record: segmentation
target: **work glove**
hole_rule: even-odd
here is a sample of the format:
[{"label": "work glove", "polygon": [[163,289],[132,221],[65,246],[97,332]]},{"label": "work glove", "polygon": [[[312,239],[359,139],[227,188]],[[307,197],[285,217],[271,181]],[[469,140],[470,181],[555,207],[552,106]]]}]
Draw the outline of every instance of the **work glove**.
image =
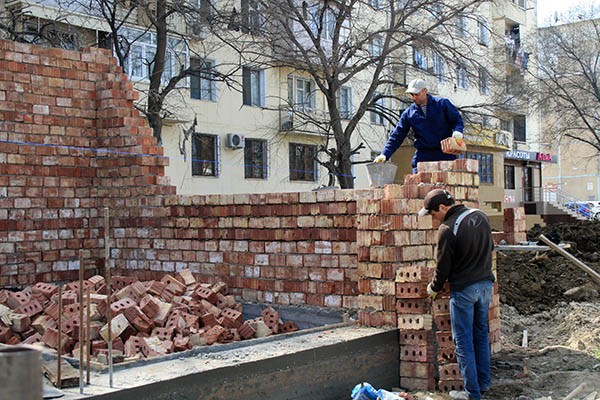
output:
[{"label": "work glove", "polygon": [[382,163],[386,161],[387,159],[385,155],[381,154],[373,159],[374,163]]},{"label": "work glove", "polygon": [[435,291],[432,289],[432,285],[433,284],[429,283],[426,290],[428,295],[431,299],[431,300],[435,300],[438,294],[439,293]]}]

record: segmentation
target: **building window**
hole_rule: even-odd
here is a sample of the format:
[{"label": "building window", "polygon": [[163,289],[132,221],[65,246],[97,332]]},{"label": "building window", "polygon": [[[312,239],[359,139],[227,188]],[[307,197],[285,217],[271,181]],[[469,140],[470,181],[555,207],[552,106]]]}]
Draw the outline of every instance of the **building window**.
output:
[{"label": "building window", "polygon": [[478,42],[484,46],[488,46],[489,44],[490,32],[487,20],[481,17],[478,21]]},{"label": "building window", "polygon": [[483,67],[479,67],[479,90],[480,94],[487,95],[489,95],[490,90],[489,85],[489,79],[490,79],[488,71]]},{"label": "building window", "polygon": [[511,165],[505,165],[504,168],[504,188],[508,190],[514,190],[515,188],[515,166]]},{"label": "building window", "polygon": [[[384,114],[386,107],[385,98],[379,97],[372,106],[375,110],[370,112],[370,120],[372,124],[380,125],[384,125],[385,121]],[[378,96],[380,95],[375,95]]]},{"label": "building window", "polygon": [[246,105],[265,107],[265,74],[264,70],[255,69],[247,67],[243,67],[242,71],[243,95],[243,104]]},{"label": "building window", "polygon": [[256,0],[242,0],[241,4],[242,16],[242,31],[246,33],[258,34],[261,33],[264,22],[264,17],[261,8],[260,2]]},{"label": "building window", "polygon": [[371,46],[371,56],[373,57],[377,57],[381,56],[383,52],[384,40],[381,36],[375,36],[371,41],[370,48]]},{"label": "building window", "polygon": [[417,48],[413,48],[413,64],[418,68],[422,70],[427,70],[428,68],[428,61],[425,50]]},{"label": "building window", "polygon": [[310,26],[312,34],[316,37],[320,34],[322,39],[328,40],[332,40],[334,34],[336,22],[336,18],[333,12],[329,7],[322,9],[322,5],[318,3],[312,6],[309,9]]},{"label": "building window", "polygon": [[465,89],[469,88],[468,87],[468,78],[467,71],[466,67],[462,65],[458,65],[457,70],[457,87]]},{"label": "building window", "polygon": [[288,76],[288,101],[295,109],[308,111],[316,108],[316,99],[314,82],[312,80],[304,78],[292,76]]},{"label": "building window", "polygon": [[353,111],[352,92],[351,88],[345,86],[340,88],[338,95],[338,105],[340,113],[341,118],[345,119],[349,119]]},{"label": "building window", "polygon": [[317,164],[316,160],[317,150],[317,145],[310,145],[294,143],[290,143],[289,148],[290,181],[308,181],[313,182],[317,180]]},{"label": "building window", "polygon": [[383,8],[383,0],[369,0],[369,4],[372,8],[376,9],[380,9]]},{"label": "building window", "polygon": [[465,38],[468,34],[467,21],[467,19],[465,15],[460,14],[456,16],[456,33],[457,37]]},{"label": "building window", "polygon": [[246,139],[245,142],[244,152],[245,174],[245,178],[267,179],[268,166],[267,155],[267,141],[259,139]]},{"label": "building window", "polygon": [[219,139],[217,135],[202,134],[194,133],[192,143],[192,176],[219,176]]},{"label": "building window", "polygon": [[514,132],[513,131],[515,141],[524,142],[526,142],[526,119],[524,115],[520,115],[522,116],[516,116],[513,118],[513,122]]},{"label": "building window", "polygon": [[[149,32],[144,33],[140,31],[131,29],[124,29],[123,34],[131,44],[129,53],[125,62],[124,71],[132,78],[136,79],[149,80],[154,65],[157,43],[156,34]],[[184,41],[180,39],[168,38],[165,59],[165,65],[162,77],[162,81],[167,81],[177,74],[181,68],[187,66],[186,61],[188,57],[188,51]]]},{"label": "building window", "polygon": [[434,53],[432,57],[432,63],[433,73],[436,78],[438,82],[444,82],[445,72],[445,65],[444,58],[438,53]]},{"label": "building window", "polygon": [[197,58],[190,58],[190,67],[195,70],[190,77],[190,92],[191,98],[216,102],[217,100],[217,92],[215,72],[215,62],[211,60],[205,60]]},{"label": "building window", "polygon": [[479,170],[478,171],[480,179],[480,183],[493,184],[493,155],[490,153],[482,153],[468,152],[465,154],[461,154],[458,158],[464,158],[473,159],[478,161]]}]

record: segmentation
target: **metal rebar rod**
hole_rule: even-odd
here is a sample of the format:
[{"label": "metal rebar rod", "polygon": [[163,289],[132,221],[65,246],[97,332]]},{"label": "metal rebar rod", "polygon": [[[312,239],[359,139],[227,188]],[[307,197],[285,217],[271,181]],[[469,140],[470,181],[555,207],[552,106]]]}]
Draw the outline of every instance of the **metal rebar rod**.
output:
[{"label": "metal rebar rod", "polygon": [[58,287],[58,324],[57,335],[58,339],[57,352],[57,378],[56,387],[60,389],[62,385],[61,384],[61,372],[62,350],[62,291],[62,287],[59,282]]},{"label": "metal rebar rod", "polygon": [[91,315],[90,306],[91,302],[90,293],[91,289],[89,288],[87,289],[86,314],[86,372],[86,383],[90,385],[90,352],[91,332],[91,328],[90,313]]},{"label": "metal rebar rod", "polygon": [[106,289],[107,287],[107,319],[108,345],[109,377],[109,385],[111,389],[113,386],[113,358],[112,349],[113,345],[111,327],[112,318],[111,305],[111,297],[112,293],[111,286],[110,255],[109,238],[109,207],[104,207],[105,215],[105,227],[104,231],[105,257]]},{"label": "metal rebar rod", "polygon": [[79,251],[79,352],[80,350],[79,359],[79,371],[80,375],[79,382],[80,394],[83,394],[84,383],[83,379],[84,357],[84,310],[83,283],[84,274],[83,255],[83,251],[81,248]]}]

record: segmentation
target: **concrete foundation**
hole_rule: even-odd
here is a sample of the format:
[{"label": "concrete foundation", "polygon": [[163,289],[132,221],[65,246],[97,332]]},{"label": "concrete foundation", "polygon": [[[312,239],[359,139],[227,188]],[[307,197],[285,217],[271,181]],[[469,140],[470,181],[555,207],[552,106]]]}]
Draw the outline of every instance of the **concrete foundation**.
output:
[{"label": "concrete foundation", "polygon": [[93,373],[92,384],[85,388],[84,396],[79,395],[78,388],[64,389],[65,399],[94,399],[127,400],[134,399],[157,400],[223,399],[234,400],[295,399],[328,400],[349,398],[351,390],[356,384],[365,381],[382,388],[390,388],[399,386],[399,341],[397,329],[366,328],[354,325],[350,326],[322,327],[301,332],[237,343],[233,346],[225,345],[210,347],[211,352],[122,369],[114,372],[114,389],[109,389],[107,373]]}]

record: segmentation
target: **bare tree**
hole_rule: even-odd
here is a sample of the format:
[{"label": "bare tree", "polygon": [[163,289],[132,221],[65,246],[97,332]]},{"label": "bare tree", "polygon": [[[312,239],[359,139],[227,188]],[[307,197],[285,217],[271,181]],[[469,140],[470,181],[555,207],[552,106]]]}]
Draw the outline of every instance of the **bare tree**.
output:
[{"label": "bare tree", "polygon": [[[405,85],[406,70],[414,67],[412,49],[421,48],[445,61],[447,69],[438,73],[448,75],[451,67],[460,62],[471,65],[480,61],[470,57],[468,38],[455,34],[457,18],[470,18],[476,8],[487,0],[440,1],[436,0],[348,0],[326,1],[276,0],[242,0],[240,13],[230,4],[230,13],[223,15],[222,22],[239,29],[220,30],[220,39],[238,51],[246,62],[266,68],[286,68],[291,74],[310,78],[310,82],[303,82],[299,90],[293,90],[294,80],[290,77],[288,99],[281,99],[282,126],[293,120],[289,125],[294,132],[318,132],[322,138],[319,161],[337,181],[342,188],[354,188],[352,164],[369,162],[369,160],[352,160],[366,146],[363,140],[351,140],[358,134],[363,119],[372,112],[392,125],[397,121],[403,101],[401,87]],[[343,102],[344,88],[352,85],[353,109],[349,110]],[[324,99],[325,107],[320,111],[314,106],[317,92]]]},{"label": "bare tree", "polygon": [[580,8],[565,16],[563,24],[546,27],[539,30],[539,58],[537,68],[539,72],[539,106],[543,115],[545,126],[545,141],[551,142],[558,139],[562,136],[574,141],[590,146],[600,152],[600,19],[593,19],[598,17],[597,9],[591,7],[586,9]]}]

